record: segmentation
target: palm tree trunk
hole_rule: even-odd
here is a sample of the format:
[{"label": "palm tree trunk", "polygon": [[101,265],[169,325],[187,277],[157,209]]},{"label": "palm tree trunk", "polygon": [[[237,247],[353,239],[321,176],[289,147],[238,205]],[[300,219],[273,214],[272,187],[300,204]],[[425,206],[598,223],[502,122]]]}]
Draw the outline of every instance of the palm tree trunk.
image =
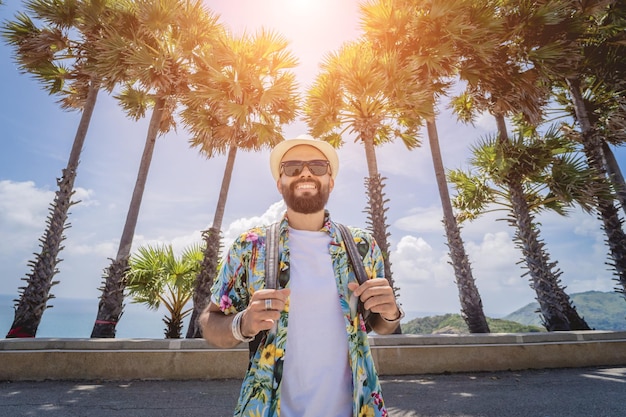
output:
[{"label": "palm tree trunk", "polygon": [[183,306],[180,302],[180,293],[172,290],[172,289],[168,284],[168,291],[169,295],[168,298],[172,302],[163,301],[168,311],[169,315],[167,315],[162,319],[166,326],[165,331],[165,339],[180,339],[182,334],[183,320],[182,310]]},{"label": "palm tree trunk", "polygon": [[626,184],[618,163],[610,147],[606,141],[602,141],[602,150],[604,163],[608,174],[616,193],[616,197],[620,204],[625,214],[626,214]]},{"label": "palm tree trunk", "polygon": [[560,271],[554,271],[557,262],[551,262],[548,254],[544,251],[545,244],[539,237],[539,233],[533,218],[529,211],[521,185],[509,182],[508,186],[511,197],[514,221],[510,222],[516,229],[516,238],[524,256],[526,265],[531,278],[531,287],[535,290],[543,319],[544,325],[548,331],[579,330],[587,330],[591,329],[584,319],[578,313],[570,298],[560,283]]},{"label": "palm tree trunk", "polygon": [[116,332],[115,328],[122,315],[125,284],[125,276],[128,270],[128,261],[143,195],[158,133],[164,109],[165,102],[164,98],[160,97],[156,100],[153,110],[137,177],[116,257],[105,271],[103,279],[103,285],[96,319],[91,334],[91,338],[114,338]]},{"label": "palm tree trunk", "polygon": [[562,308],[560,300],[555,291],[555,282],[558,278],[551,271],[552,264],[543,250],[544,244],[539,238],[539,233],[536,228],[533,218],[530,214],[522,187],[517,183],[511,181],[507,185],[511,198],[513,217],[512,223],[516,229],[515,238],[523,254],[531,279],[531,287],[535,290],[540,308],[544,321],[544,325],[548,331],[562,331],[571,330],[570,324]]},{"label": "palm tree trunk", "polygon": [[[388,209],[385,205],[389,200],[384,198],[384,178],[379,174],[374,142],[374,131],[362,131],[359,135],[364,145],[369,177],[365,179],[365,185],[367,192],[368,202],[366,211],[368,215],[368,223],[371,229],[372,234],[380,249],[383,256],[385,277],[394,291],[396,298],[400,295],[398,293],[399,289],[395,284],[390,259],[390,250],[388,241],[389,235],[386,213]],[[400,324],[392,333],[397,334],[402,333]]]},{"label": "palm tree trunk", "polygon": [[591,330],[584,319],[579,316],[569,297],[560,284],[560,271],[553,272],[557,262],[551,262],[548,255],[544,250],[545,244],[539,237],[539,232],[528,207],[522,187],[519,182],[510,181],[507,185],[510,194],[514,221],[512,222],[516,228],[516,239],[523,254],[532,282],[531,287],[535,290],[541,313],[544,320],[544,324],[548,331],[577,330]]},{"label": "palm tree trunk", "polygon": [[28,261],[32,271],[23,280],[27,282],[26,286],[21,288],[20,299],[16,303],[14,320],[6,338],[35,337],[44,312],[48,307],[47,302],[54,296],[50,294],[51,287],[57,283],[52,279],[58,271],[57,266],[60,261],[57,254],[64,248],[60,245],[65,238],[63,233],[70,225],[66,224],[69,208],[74,204],[71,200],[80,157],[84,144],[99,90],[99,83],[91,79],[87,98],[76,133],[66,168],[62,172],[62,177],[57,180],[58,189],[49,209],[49,215],[46,222],[47,228],[40,240],[41,251],[34,261]]},{"label": "palm tree trunk", "polygon": [[450,252],[449,252],[454,270],[458,289],[462,315],[469,328],[470,333],[491,333],[483,310],[482,301],[473,277],[469,259],[465,251],[458,224],[454,215],[448,189],[439,143],[437,128],[434,120],[427,120],[426,124],[431,152],[439,193],[444,215],[443,220]]},{"label": "palm tree trunk", "polygon": [[223,178],[220,191],[218,202],[214,216],[213,223],[213,227],[221,230],[228,194],[237,153],[238,149],[237,146],[230,146]]},{"label": "palm tree trunk", "polygon": [[365,132],[360,133],[360,137],[364,145],[368,170],[369,177],[373,177],[379,174],[377,163],[377,159],[375,151],[375,147],[373,138],[373,134],[369,134]]},{"label": "palm tree trunk", "polygon": [[[535,290],[544,321],[545,327],[549,330],[589,330],[590,328],[582,317],[581,318],[572,303],[570,298],[560,284],[560,271],[553,271],[558,262],[551,262],[548,253],[544,250],[545,244],[539,239],[539,233],[527,203],[520,178],[509,178],[507,185],[511,198],[512,209],[514,221],[510,223],[517,229],[516,237],[525,259],[532,283],[531,287]],[[495,115],[498,129],[498,141],[502,144],[506,144],[509,140],[504,115],[500,113]]]},{"label": "palm tree trunk", "polygon": [[379,173],[377,164],[377,160],[373,138],[373,134],[363,132],[359,135],[364,145],[369,176],[366,180],[366,186],[368,198],[368,209],[369,221],[373,236],[381,250],[384,258],[384,264],[385,276],[396,293],[397,290],[393,278],[390,259],[389,258],[390,252],[388,240],[389,236],[386,213],[388,210],[384,204],[389,201],[384,199],[384,178]]},{"label": "palm tree trunk", "polygon": [[[615,278],[622,288],[618,292],[626,295],[626,235],[622,227],[623,222],[613,201],[598,195],[596,199],[596,206],[605,231],[612,261],[611,265],[614,269]],[[580,89],[580,80],[576,78],[568,78],[567,81],[574,106],[576,117],[581,127],[583,147],[589,167],[596,171],[599,178],[605,178],[606,174],[602,162],[602,141],[591,125]]]},{"label": "palm tree trunk", "polygon": [[390,252],[388,240],[389,235],[386,213],[388,209],[384,204],[389,201],[385,199],[383,178],[378,173],[373,177],[366,178],[365,183],[368,199],[367,209],[369,226],[372,230],[372,234],[382,252],[384,260],[384,272],[386,278],[398,296],[392,275],[391,264],[389,257]]},{"label": "palm tree trunk", "polygon": [[188,329],[186,334],[186,338],[202,338],[201,329],[198,325],[197,321],[200,315],[209,303],[210,297],[210,291],[217,273],[217,269],[220,247],[221,249],[221,228],[223,220],[224,212],[238,148],[233,145],[229,150],[218,202],[214,216],[213,223],[211,228],[203,232],[203,238],[206,243],[202,265],[196,279],[193,298],[193,309]]}]

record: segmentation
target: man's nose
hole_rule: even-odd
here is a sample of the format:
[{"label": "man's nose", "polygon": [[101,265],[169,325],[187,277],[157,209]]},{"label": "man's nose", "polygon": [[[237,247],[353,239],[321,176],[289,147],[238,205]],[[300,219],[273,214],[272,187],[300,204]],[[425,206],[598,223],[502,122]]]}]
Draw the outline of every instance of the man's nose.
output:
[{"label": "man's nose", "polygon": [[313,176],[312,172],[310,170],[308,165],[306,164],[305,164],[302,169],[301,174],[300,172],[300,177],[309,177]]}]

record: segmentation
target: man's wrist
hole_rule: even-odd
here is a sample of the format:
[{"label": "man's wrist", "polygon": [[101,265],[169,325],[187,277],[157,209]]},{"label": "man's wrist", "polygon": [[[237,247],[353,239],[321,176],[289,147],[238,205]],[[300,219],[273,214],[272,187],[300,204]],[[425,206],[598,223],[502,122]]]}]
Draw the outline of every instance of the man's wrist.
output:
[{"label": "man's wrist", "polygon": [[403,310],[399,304],[397,304],[398,313],[396,318],[394,319],[389,319],[380,314],[380,317],[386,322],[390,323],[394,323],[398,322],[403,318],[405,317],[405,314]]},{"label": "man's wrist", "polygon": [[250,342],[254,340],[255,336],[248,337],[244,336],[241,330],[242,320],[243,315],[245,310],[236,314],[231,323],[231,330],[233,337],[237,340],[241,342]]}]

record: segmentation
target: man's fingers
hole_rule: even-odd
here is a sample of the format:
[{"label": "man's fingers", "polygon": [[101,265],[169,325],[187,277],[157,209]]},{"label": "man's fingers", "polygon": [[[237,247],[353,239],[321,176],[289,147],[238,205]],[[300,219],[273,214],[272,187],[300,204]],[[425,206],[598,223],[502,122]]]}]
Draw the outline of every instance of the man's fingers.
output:
[{"label": "man's fingers", "polygon": [[358,290],[360,286],[358,283],[354,282],[350,282],[348,285],[349,290],[353,292],[355,296],[359,296],[360,294],[360,292],[357,293]]},{"label": "man's fingers", "polygon": [[271,291],[270,296],[270,298],[275,298],[284,301],[286,301],[290,294],[290,289],[286,288],[282,288],[284,289],[272,290],[268,290]]},{"label": "man's fingers", "polygon": [[279,312],[285,309],[286,302],[280,299],[270,298],[266,298],[264,299],[258,300],[252,303],[254,310],[263,312],[264,311],[275,311]]},{"label": "man's fingers", "polygon": [[278,290],[260,290],[254,293],[251,299],[250,305],[254,311],[271,310],[275,310],[282,311],[285,307],[290,293],[290,289],[282,289]]},{"label": "man's fingers", "polygon": [[369,280],[360,285],[355,282],[348,283],[348,287],[353,293],[353,295],[358,297],[362,301],[365,308],[375,313],[393,313],[397,310],[395,297],[393,293],[393,290],[386,279],[382,278],[378,278]]},{"label": "man's fingers", "polygon": [[256,311],[248,309],[242,318],[242,332],[247,336],[252,336],[257,334],[263,330],[269,330],[280,317],[281,312],[277,310],[264,310]]},{"label": "man's fingers", "polygon": [[255,300],[260,299],[273,298],[285,301],[289,297],[290,293],[290,289],[286,288],[282,289],[265,289],[257,291],[253,294],[252,299]]},{"label": "man's fingers", "polygon": [[385,311],[395,306],[395,299],[393,296],[381,295],[379,296],[372,296],[367,299],[364,303],[364,307],[374,312],[378,312]]},{"label": "man's fingers", "polygon": [[245,335],[254,335],[263,330],[269,330],[280,317],[281,313],[285,308],[290,293],[290,289],[282,289],[278,290],[272,289],[264,289],[258,291],[253,294],[245,314],[242,319],[242,329]]},{"label": "man's fingers", "polygon": [[362,285],[355,282],[350,282],[347,287],[352,291],[354,296],[360,297],[362,301],[364,301],[373,296],[377,295],[381,293],[380,291],[387,292],[387,288],[391,288],[387,280],[383,278],[376,278],[365,281]]}]

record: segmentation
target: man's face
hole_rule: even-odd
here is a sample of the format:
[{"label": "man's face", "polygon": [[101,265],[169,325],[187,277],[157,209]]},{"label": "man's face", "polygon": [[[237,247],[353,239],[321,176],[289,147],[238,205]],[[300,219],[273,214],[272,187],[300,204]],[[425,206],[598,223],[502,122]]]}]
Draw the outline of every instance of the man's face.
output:
[{"label": "man's face", "polygon": [[[278,181],[278,190],[282,194],[287,207],[295,212],[305,214],[310,214],[318,212],[324,209],[334,185],[329,166],[323,175],[314,175],[308,166],[303,166],[301,172],[294,176],[288,176],[281,168],[281,175]],[[313,146],[301,145],[290,149],[283,157],[281,163],[285,162],[302,161],[306,162],[313,161],[326,161],[324,154]]]}]

